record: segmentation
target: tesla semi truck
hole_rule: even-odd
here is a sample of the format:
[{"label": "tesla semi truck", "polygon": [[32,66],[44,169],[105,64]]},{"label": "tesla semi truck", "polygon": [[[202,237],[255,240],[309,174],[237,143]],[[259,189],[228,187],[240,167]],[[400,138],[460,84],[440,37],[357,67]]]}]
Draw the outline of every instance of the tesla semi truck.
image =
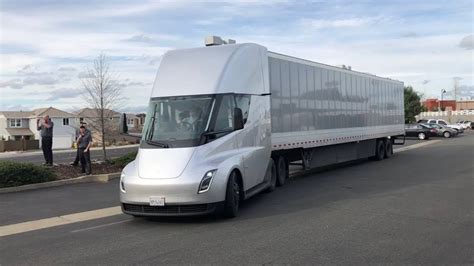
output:
[{"label": "tesla semi truck", "polygon": [[304,170],[364,158],[384,159],[392,156],[394,140],[404,133],[403,82],[351,70],[349,67],[336,67],[268,51],[266,47],[251,43],[237,44],[211,41],[220,38],[212,37],[205,47],[169,51],[162,58],[151,93],[141,141],[136,159],[122,170],[120,182],[120,199],[123,212],[135,216],[184,216],[216,213],[228,217],[236,217],[241,201],[263,191],[271,192],[278,186],[283,186],[289,175],[289,163],[300,163]]}]

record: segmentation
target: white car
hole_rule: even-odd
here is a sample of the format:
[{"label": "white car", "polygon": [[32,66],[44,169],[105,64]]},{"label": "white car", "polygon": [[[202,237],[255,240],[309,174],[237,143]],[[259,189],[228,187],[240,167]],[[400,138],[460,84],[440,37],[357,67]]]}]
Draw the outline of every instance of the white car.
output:
[{"label": "white car", "polygon": [[420,120],[416,123],[429,124],[437,124],[449,127],[454,129],[457,130],[458,133],[463,133],[464,129],[463,127],[457,124],[450,124],[446,121],[442,119],[424,119]]},{"label": "white car", "polygon": [[464,129],[470,129],[471,127],[472,122],[470,121],[464,121],[462,120],[456,123],[461,126]]}]

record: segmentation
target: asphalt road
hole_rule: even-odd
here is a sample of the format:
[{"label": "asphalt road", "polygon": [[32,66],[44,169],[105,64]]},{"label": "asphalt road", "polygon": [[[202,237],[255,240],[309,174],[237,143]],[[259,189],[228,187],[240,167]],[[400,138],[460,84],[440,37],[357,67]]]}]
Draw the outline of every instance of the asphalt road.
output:
[{"label": "asphalt road", "polygon": [[[474,132],[468,132],[458,138],[446,139],[428,146],[396,153],[391,159],[377,162],[364,161],[290,179],[286,185],[272,193],[259,195],[245,202],[238,217],[230,220],[216,220],[212,218],[135,219],[125,215],[120,215],[7,236],[0,238],[0,265],[25,264],[46,265],[57,264],[194,264],[198,263],[233,264],[382,264],[474,264]],[[0,195],[0,226],[114,206],[118,205],[118,181],[105,184],[82,184]]]},{"label": "asphalt road", "polygon": [[[37,151],[33,152],[28,152],[21,154],[16,154],[12,153],[8,154],[1,154],[0,161],[4,161],[9,160],[20,162],[28,162],[36,164],[41,164],[45,162],[42,152]],[[75,160],[76,154],[76,150],[62,150],[58,151],[53,151],[53,160],[54,164],[69,163]],[[106,149],[107,157],[110,158],[116,158],[134,151],[138,151],[138,146],[134,146],[130,147],[118,147],[110,149]],[[97,149],[93,149],[91,152],[91,160],[95,159],[100,160],[102,159],[102,150]]]}]

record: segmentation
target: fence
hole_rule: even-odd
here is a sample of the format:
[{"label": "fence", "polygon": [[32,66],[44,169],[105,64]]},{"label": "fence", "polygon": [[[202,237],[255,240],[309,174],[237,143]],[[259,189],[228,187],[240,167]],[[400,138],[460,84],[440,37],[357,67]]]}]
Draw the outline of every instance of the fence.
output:
[{"label": "fence", "polygon": [[39,149],[39,140],[0,140],[0,152],[11,151],[21,151]]},{"label": "fence", "polygon": [[442,119],[446,120],[451,123],[454,123],[458,121],[463,120],[474,121],[474,110],[459,110],[455,111],[445,111],[427,112],[423,112],[416,116],[417,120],[420,119],[425,118]]}]

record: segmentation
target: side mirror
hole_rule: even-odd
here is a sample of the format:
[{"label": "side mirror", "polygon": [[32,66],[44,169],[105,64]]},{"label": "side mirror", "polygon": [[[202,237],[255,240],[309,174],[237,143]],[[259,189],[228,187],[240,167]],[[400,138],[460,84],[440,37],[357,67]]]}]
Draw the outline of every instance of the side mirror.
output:
[{"label": "side mirror", "polygon": [[244,124],[242,110],[239,108],[234,108],[234,126],[233,124],[234,130],[239,130],[244,128]]}]

